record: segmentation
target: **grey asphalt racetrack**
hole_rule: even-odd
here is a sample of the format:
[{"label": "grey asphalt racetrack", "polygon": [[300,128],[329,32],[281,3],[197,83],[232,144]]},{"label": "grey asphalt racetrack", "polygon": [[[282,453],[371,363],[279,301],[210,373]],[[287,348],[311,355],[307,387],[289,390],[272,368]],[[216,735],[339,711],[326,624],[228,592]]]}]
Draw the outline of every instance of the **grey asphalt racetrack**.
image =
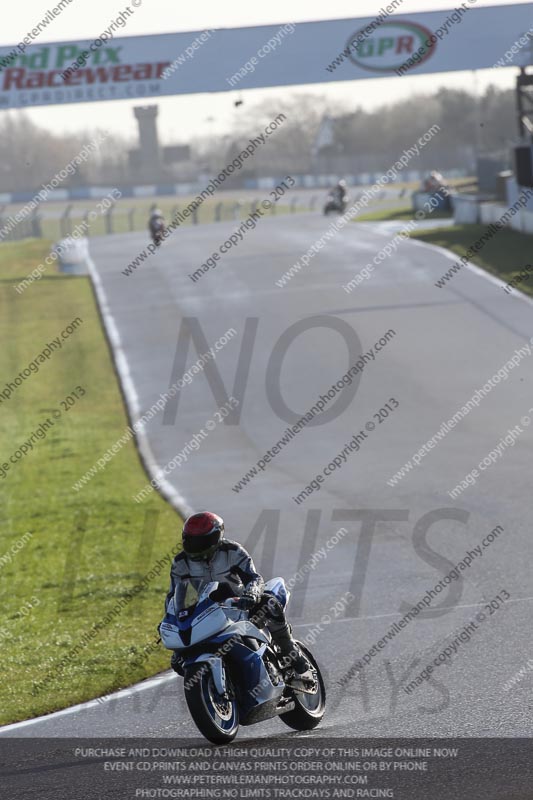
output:
[{"label": "grey asphalt racetrack", "polygon": [[[217,355],[216,366],[229,396],[238,370],[236,394],[242,399],[239,424],[217,423],[185,463],[167,476],[192,509],[214,509],[226,519],[227,535],[247,544],[263,574],[290,577],[343,526],[347,532],[310,573],[308,586],[294,588],[289,613],[300,638],[315,630],[314,649],[328,683],[328,712],[317,733],[327,736],[532,736],[531,673],[525,674],[509,692],[503,687],[533,655],[531,616],[533,605],[533,539],[530,533],[532,432],[525,427],[517,442],[454,501],[448,494],[533,406],[532,357],[526,357],[411,471],[393,487],[386,481],[533,336],[532,305],[475,272],[463,269],[444,290],[433,285],[452,264],[441,252],[408,240],[350,295],[341,289],[387,242],[391,235],[378,225],[351,224],[341,231],[282,289],[274,284],[323,233],[329,222],[316,213],[265,219],[195,284],[187,277],[228,238],[235,225],[223,223],[179,230],[129,278],[120,272],[147,243],[142,233],[93,239],[91,250],[142,409],[147,410],[170,385],[180,328],[200,325],[210,346],[232,326],[238,333]],[[22,736],[197,736],[184,704],[178,678],[171,676],[120,698],[2,733]],[[391,329],[395,334],[365,367],[348,407],[325,424],[304,427],[240,493],[231,489],[283,435],[289,423],[280,398],[297,419],[351,367],[357,338],[366,353]],[[178,408],[170,406],[147,426],[150,447],[159,466],[165,466],[214,415],[221,403],[202,372],[181,393]],[[434,599],[429,612],[414,619],[343,686],[338,682],[365,653],[498,524],[504,531],[477,559]],[[403,689],[501,592],[511,595],[496,611],[485,610],[486,619],[430,677],[408,695]],[[352,436],[366,430],[361,446],[298,506],[293,500],[343,449]],[[240,731],[240,739],[294,734],[276,720]],[[361,511],[366,509],[385,519],[361,534]],[[283,357],[280,350],[292,325],[296,334]],[[258,540],[248,539],[261,515],[268,534],[255,528]],[[347,591],[356,596],[349,607],[338,612],[344,602]],[[349,397],[345,388],[327,407]],[[374,417],[388,402],[393,411]],[[198,358],[191,346],[186,365]]]}]

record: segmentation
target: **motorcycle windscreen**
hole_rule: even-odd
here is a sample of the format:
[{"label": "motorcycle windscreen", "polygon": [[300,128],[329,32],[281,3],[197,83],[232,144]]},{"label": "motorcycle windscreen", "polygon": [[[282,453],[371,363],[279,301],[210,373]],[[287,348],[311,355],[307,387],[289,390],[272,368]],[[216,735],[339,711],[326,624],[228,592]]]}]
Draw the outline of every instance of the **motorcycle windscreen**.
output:
[{"label": "motorcycle windscreen", "polygon": [[192,645],[208,640],[225,629],[230,623],[224,610],[214,603],[205,610],[200,613],[192,622],[192,631],[190,643]]}]

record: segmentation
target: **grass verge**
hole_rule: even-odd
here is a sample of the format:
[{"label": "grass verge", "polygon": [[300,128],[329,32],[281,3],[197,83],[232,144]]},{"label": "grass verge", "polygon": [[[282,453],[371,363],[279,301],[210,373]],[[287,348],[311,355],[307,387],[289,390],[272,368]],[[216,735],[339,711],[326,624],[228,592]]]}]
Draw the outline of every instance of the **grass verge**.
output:
[{"label": "grass verge", "polygon": [[[0,245],[0,324],[3,346],[0,352],[0,393],[32,362],[36,366],[7,399],[0,396],[1,466],[9,465],[0,481],[0,642],[2,649],[2,681],[0,687],[0,725],[63,708],[132,683],[168,666],[168,654],[160,645],[145,653],[143,648],[155,640],[168,585],[169,561],[178,543],[179,517],[155,492],[144,504],[136,504],[131,498],[147,480],[131,439],[79,493],[71,487],[124,432],[128,423],[108,347],[102,330],[89,279],[50,272],[19,296],[12,288],[48,254],[49,243],[39,240]],[[34,360],[74,320],[81,320],[45,361]],[[11,462],[10,457],[38,430],[28,454]],[[75,392],[80,396],[70,405],[61,403]],[[47,419],[53,423],[44,432],[41,425]],[[88,642],[84,638],[91,630],[96,634]],[[142,590],[131,594],[137,584]]]},{"label": "grass verge", "polygon": [[[532,260],[532,236],[506,229],[501,231],[488,242],[483,247],[479,252],[471,257],[470,261],[503,281],[501,285],[505,285],[520,275],[526,264],[530,264]],[[446,248],[461,257],[466,256],[467,252],[480,238],[486,231],[486,225],[458,225],[445,228],[413,232],[411,236],[431,244]],[[529,275],[529,279],[518,284],[518,288],[526,294],[533,296],[533,276]]]},{"label": "grass verge", "polygon": [[[381,209],[374,212],[367,213],[363,215],[359,215],[353,220],[357,222],[360,221],[366,222],[375,221],[404,221],[408,222],[414,220],[414,213],[412,205],[395,208]],[[448,212],[434,210],[430,215],[426,215],[426,219],[453,219],[453,215]]]}]

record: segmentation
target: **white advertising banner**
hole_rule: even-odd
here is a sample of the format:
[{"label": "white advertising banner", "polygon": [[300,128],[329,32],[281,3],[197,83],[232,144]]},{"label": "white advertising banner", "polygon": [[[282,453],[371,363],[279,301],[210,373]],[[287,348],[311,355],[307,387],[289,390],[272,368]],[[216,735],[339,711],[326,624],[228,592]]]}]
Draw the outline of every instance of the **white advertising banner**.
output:
[{"label": "white advertising banner", "polygon": [[391,0],[372,17],[231,29],[224,29],[129,37],[116,34],[127,31],[127,15],[110,23],[98,40],[39,44],[38,36],[30,42],[3,48],[0,57],[0,109],[69,103],[142,98],[191,93],[201,93],[411,75],[524,65],[531,63],[533,20],[530,3],[476,8],[476,0],[467,0],[455,9],[402,15],[403,0]]}]

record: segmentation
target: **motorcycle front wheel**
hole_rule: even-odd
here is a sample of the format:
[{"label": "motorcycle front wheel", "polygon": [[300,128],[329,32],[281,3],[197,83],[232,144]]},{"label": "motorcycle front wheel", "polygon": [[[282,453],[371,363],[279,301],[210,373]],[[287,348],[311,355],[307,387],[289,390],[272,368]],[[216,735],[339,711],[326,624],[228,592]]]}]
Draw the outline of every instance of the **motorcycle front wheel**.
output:
[{"label": "motorcycle front wheel", "polygon": [[185,697],[189,711],[198,729],[203,736],[214,744],[226,744],[232,741],[237,734],[239,727],[239,713],[229,677],[226,674],[227,690],[226,696],[222,696],[217,692],[213,679],[211,670],[207,664],[199,663],[186,668],[185,673],[184,687]]}]

